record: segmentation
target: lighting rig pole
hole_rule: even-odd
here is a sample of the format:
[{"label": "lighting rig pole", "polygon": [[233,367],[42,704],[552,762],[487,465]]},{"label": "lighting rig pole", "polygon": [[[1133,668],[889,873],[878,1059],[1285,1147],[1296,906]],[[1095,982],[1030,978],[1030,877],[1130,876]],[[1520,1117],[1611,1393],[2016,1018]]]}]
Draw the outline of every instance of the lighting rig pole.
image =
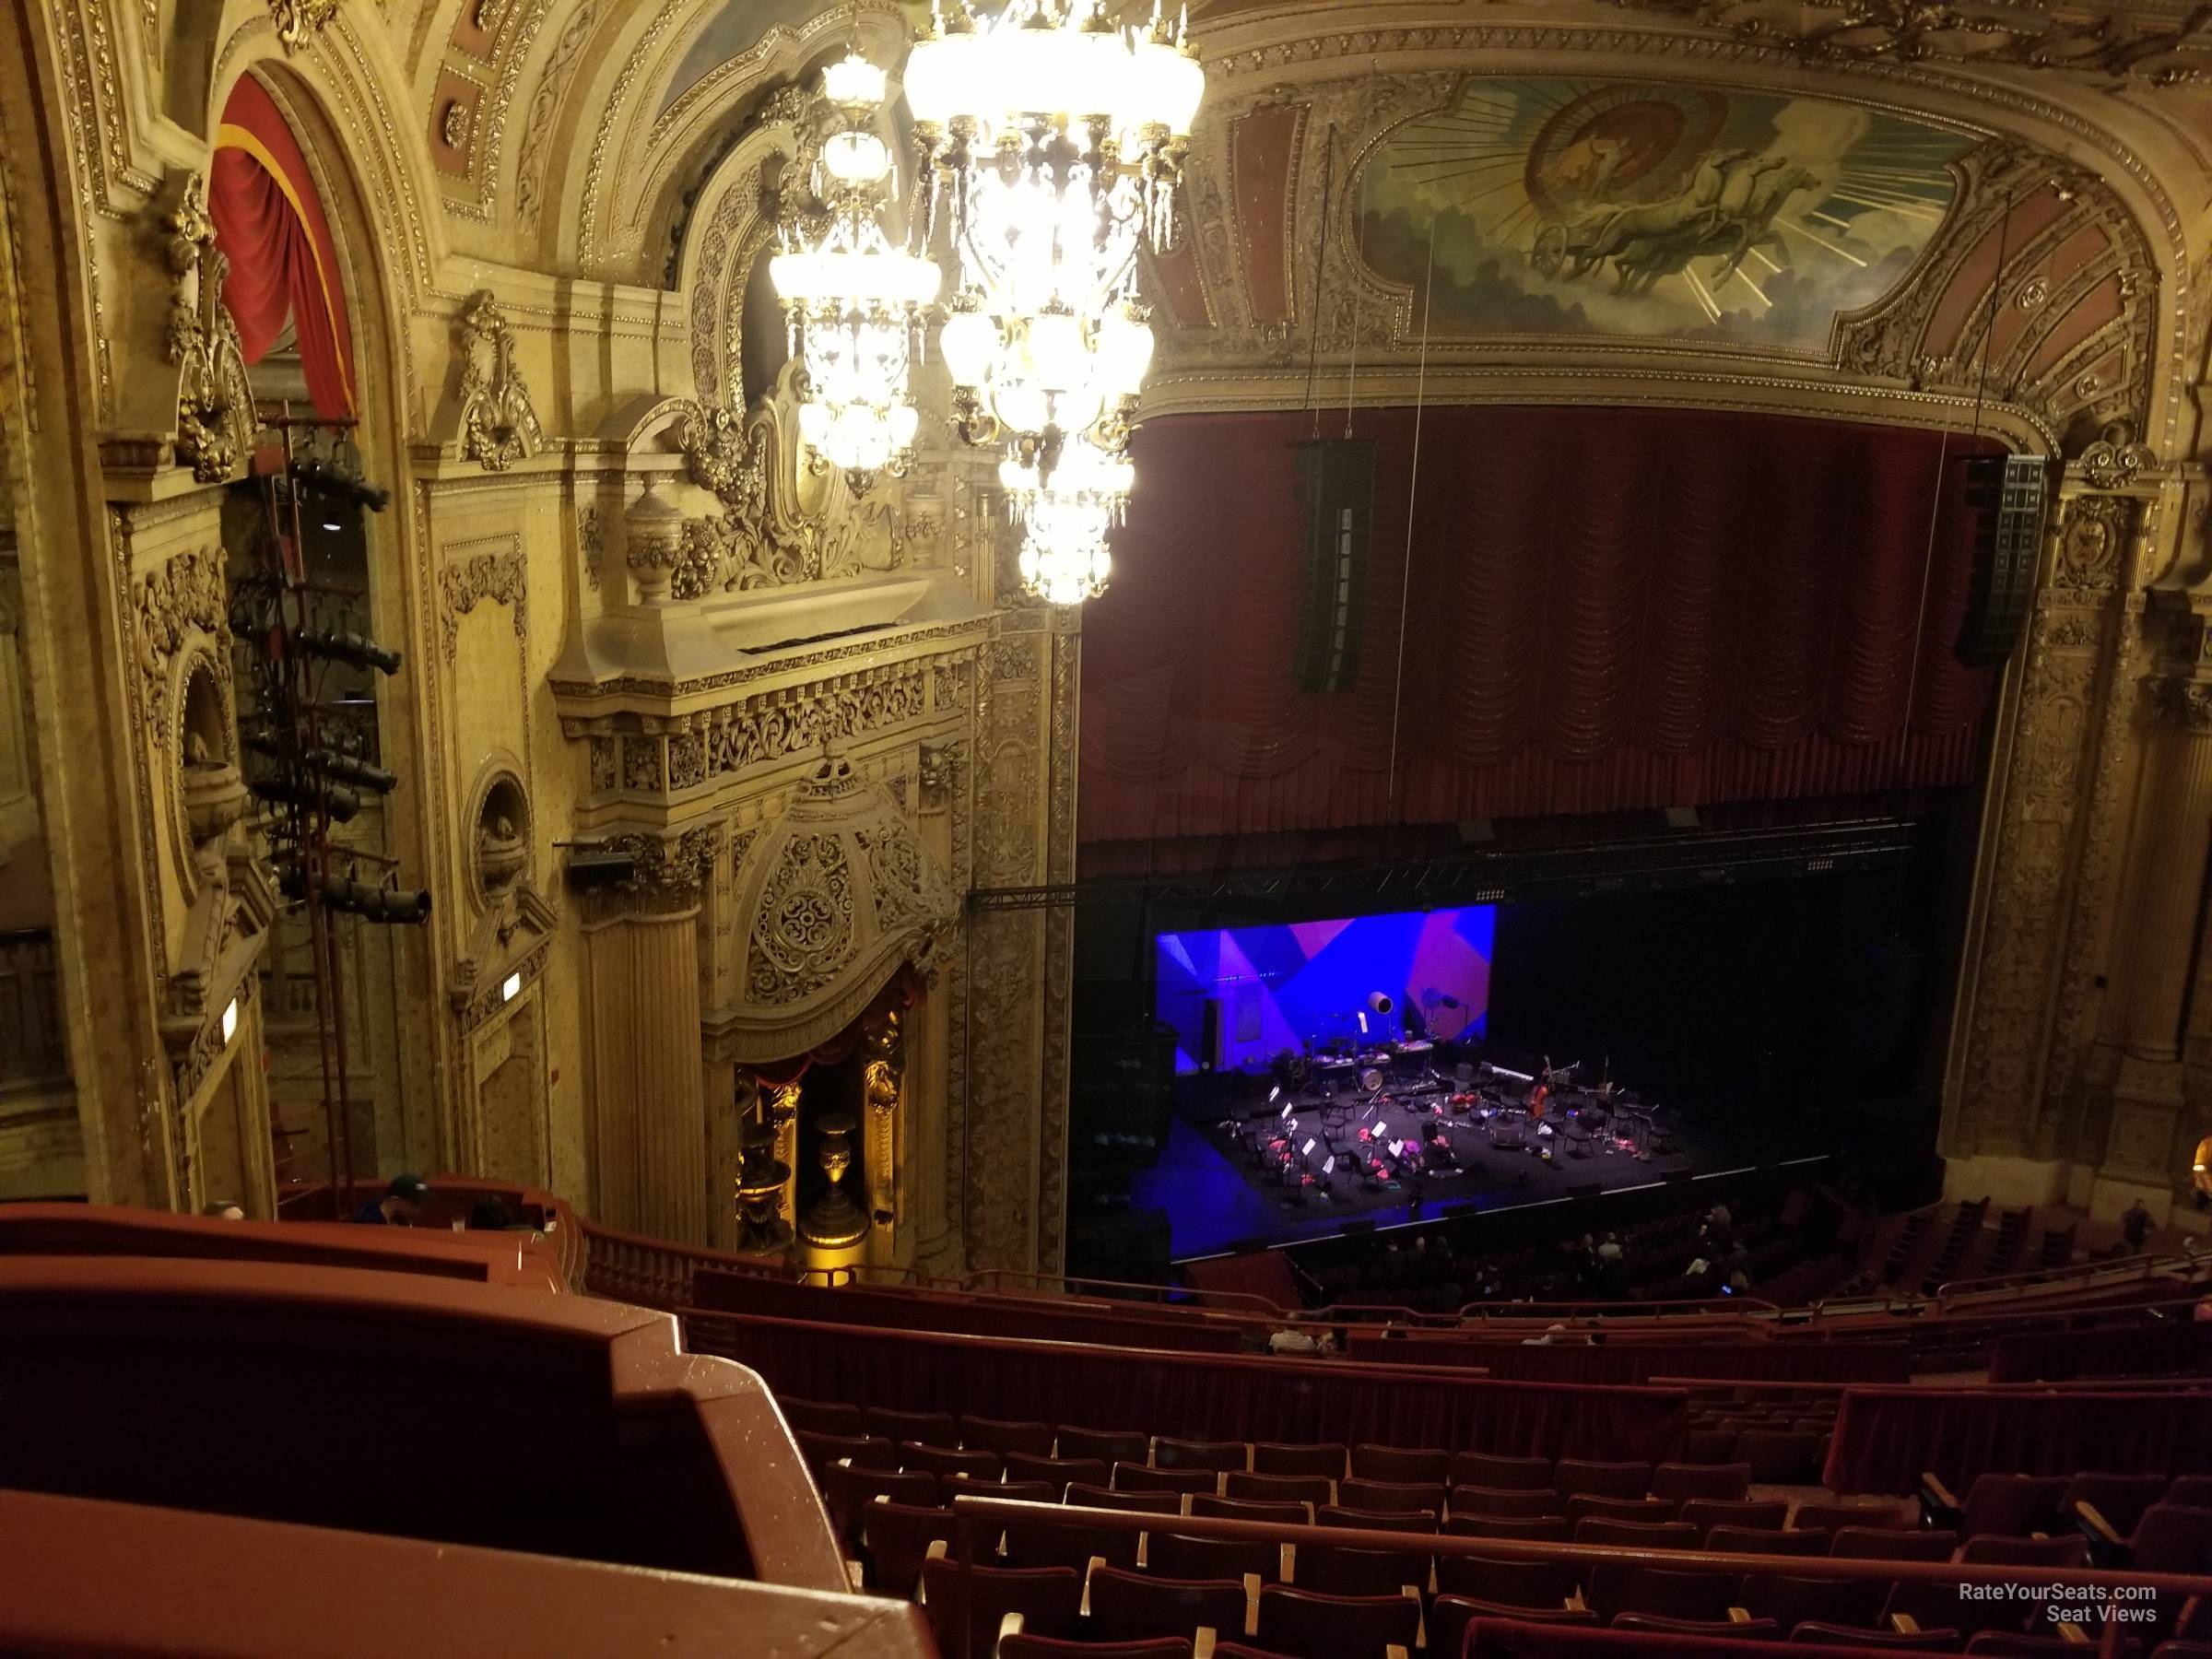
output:
[{"label": "lighting rig pole", "polygon": [[[333,844],[331,826],[352,820],[367,794],[387,794],[398,779],[377,763],[374,699],[338,700],[329,694],[328,675],[334,664],[394,676],[402,656],[348,625],[368,596],[362,588],[316,579],[309,565],[303,514],[384,510],[390,492],[365,481],[341,456],[353,421],[293,417],[288,403],[263,425],[276,436],[253,456],[265,520],[254,568],[231,582],[230,626],[244,646],[253,699],[243,737],[253,794],[265,805],[260,825],[280,895],[307,908],[313,973],[328,1163],[335,1209],[342,1206],[354,1173],[339,912],[380,924],[423,924],[430,912],[429,893],[397,888],[394,859],[366,849]],[[359,879],[363,863],[383,871],[381,884]]]}]

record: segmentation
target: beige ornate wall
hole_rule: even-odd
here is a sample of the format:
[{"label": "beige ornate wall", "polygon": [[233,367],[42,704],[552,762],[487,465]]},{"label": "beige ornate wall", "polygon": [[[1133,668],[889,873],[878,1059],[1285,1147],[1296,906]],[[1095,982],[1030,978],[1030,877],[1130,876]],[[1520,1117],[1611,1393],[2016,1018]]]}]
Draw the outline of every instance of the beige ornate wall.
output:
[{"label": "beige ornate wall", "polygon": [[[755,850],[791,813],[830,739],[946,883],[953,913],[903,939],[925,962],[893,1110],[865,1127],[892,1148],[876,1259],[937,1271],[1052,1266],[1064,1251],[1070,912],[969,907],[970,894],[1073,877],[1077,619],[1016,603],[989,473],[934,429],[913,472],[857,500],[801,465],[788,441],[790,391],[745,319],[800,107],[782,88],[849,36],[892,62],[908,21],[888,0],[751,30],[723,0],[90,0],[7,10],[0,56],[0,177],[7,184],[0,418],[19,577],[7,594],[50,875],[71,1086],[34,1124],[0,1115],[0,1181],[36,1166],[97,1198],[182,1206],[240,1182],[270,1203],[265,1036],[283,1111],[297,1010],[256,994],[283,925],[220,805],[236,695],[220,640],[221,317],[199,303],[189,187],[236,77],[261,78],[293,124],[331,213],[365,395],[362,453],[395,500],[370,527],[371,620],[408,662],[379,692],[386,760],[404,781],[368,833],[435,898],[429,925],[356,942],[362,1134],[379,1167],[479,1170],[544,1181],[616,1225],[729,1242],[745,1068],[805,1033],[752,989]],[[1961,1192],[2121,1203],[2174,1192],[2182,1152],[2212,1124],[2212,994],[2197,938],[2212,815],[2205,663],[2206,342],[2212,107],[2187,19],[2154,6],[2095,35],[2076,8],[1987,7],[1989,65],[1960,65],[1910,16],[1839,36],[1822,9],[1382,0],[1359,7],[1218,0],[1196,10],[1210,92],[1192,156],[1188,249],[1148,270],[1165,335],[1147,413],[1300,404],[1311,371],[1362,401],[1658,401],[1989,429],[2065,462],[2031,629],[2002,698],[1945,1100],[1944,1145]],[[1443,108],[1474,76],[1702,87],[1747,97],[1817,97],[1958,135],[1957,200],[1907,281],[1808,351],[1654,336],[1469,332],[1423,344],[1409,290],[1371,269],[1343,212],[1324,239],[1320,205],[1400,126]],[[1994,279],[1975,257],[2007,205],[2048,194],[2048,215]],[[2017,322],[1987,375],[1945,318],[1989,303]],[[581,843],[629,853],[630,879],[582,893],[563,875]],[[895,962],[837,966],[838,996]],[[174,300],[208,333],[172,339]]]}]

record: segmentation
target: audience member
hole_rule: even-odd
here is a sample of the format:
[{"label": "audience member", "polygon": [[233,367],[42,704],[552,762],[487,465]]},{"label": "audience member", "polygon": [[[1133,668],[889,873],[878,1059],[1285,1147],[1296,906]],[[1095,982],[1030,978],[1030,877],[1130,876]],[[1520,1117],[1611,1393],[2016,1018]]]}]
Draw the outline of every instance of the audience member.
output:
[{"label": "audience member", "polygon": [[410,1227],[415,1225],[422,1208],[430,1196],[430,1187],[418,1174],[402,1173],[392,1178],[383,1195],[363,1204],[352,1218],[355,1223]]}]

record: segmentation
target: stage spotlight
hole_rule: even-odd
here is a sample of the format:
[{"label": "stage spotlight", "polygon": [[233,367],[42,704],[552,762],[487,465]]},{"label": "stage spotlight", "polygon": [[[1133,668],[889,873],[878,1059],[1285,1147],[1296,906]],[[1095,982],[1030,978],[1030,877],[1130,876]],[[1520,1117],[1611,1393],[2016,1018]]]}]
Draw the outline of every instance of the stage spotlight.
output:
[{"label": "stage spotlight", "polygon": [[1395,1005],[1391,995],[1385,992],[1378,990],[1371,993],[1366,1000],[1368,1008],[1378,1016],[1387,1016],[1394,1011]]},{"label": "stage spotlight", "polygon": [[1268,1099],[1271,1104],[1281,1097],[1281,1089],[1280,1085],[1271,1088]]}]

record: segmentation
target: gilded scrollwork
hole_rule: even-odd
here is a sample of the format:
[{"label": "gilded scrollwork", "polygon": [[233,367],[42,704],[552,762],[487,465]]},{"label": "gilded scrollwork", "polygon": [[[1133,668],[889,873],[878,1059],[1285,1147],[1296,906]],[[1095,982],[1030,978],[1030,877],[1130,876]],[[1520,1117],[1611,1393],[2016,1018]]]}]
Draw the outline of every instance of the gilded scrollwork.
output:
[{"label": "gilded scrollwork", "polygon": [[457,329],[462,358],[460,386],[461,452],[464,458],[477,461],[488,471],[503,471],[544,448],[545,437],[529,393],[515,364],[513,335],[491,291],[479,289],[464,303]]},{"label": "gilded scrollwork", "polygon": [[[175,716],[172,665],[195,631],[214,641],[227,638],[227,591],[219,551],[211,547],[182,552],[136,580],[133,592],[133,644],[140,677],[141,705],[158,744],[167,747]],[[227,687],[230,674],[229,652],[218,649],[210,659],[219,681]]]},{"label": "gilded scrollwork", "polygon": [[216,243],[216,229],[207,210],[204,176],[192,171],[183,176],[177,203],[164,219],[164,257],[171,277],[170,309],[165,339],[166,359],[179,367],[176,451],[202,484],[228,480],[252,442],[256,426],[253,396],[236,326],[220,299],[229,264]]},{"label": "gilded scrollwork", "polygon": [[447,663],[455,661],[462,618],[487,599],[509,606],[514,632],[521,641],[527,638],[527,582],[524,554],[518,546],[511,552],[477,554],[441,571],[441,638]]},{"label": "gilded scrollwork", "polygon": [[269,8],[279,42],[288,54],[296,51],[328,26],[339,14],[341,0],[269,0]]}]

